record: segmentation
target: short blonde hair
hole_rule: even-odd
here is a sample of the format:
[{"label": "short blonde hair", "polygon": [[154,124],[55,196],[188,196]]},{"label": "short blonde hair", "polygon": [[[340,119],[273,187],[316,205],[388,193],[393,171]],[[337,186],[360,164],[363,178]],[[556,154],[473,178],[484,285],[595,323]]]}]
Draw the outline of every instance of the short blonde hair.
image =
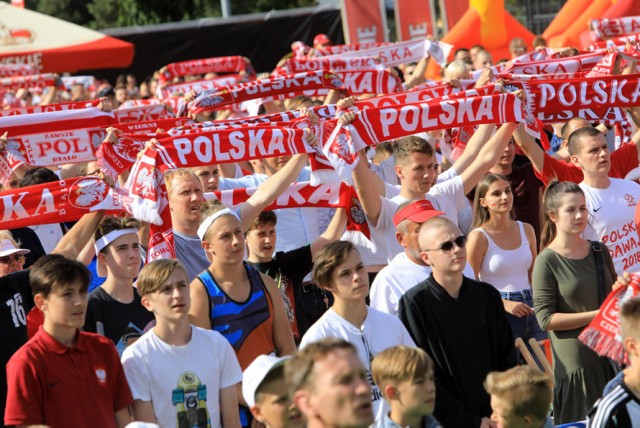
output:
[{"label": "short blonde hair", "polygon": [[166,187],[168,193],[171,193],[173,182],[174,179],[179,178],[183,178],[192,177],[200,183],[200,181],[197,176],[192,169],[188,168],[180,168],[178,169],[169,170],[164,173],[164,178]]},{"label": "short blonde hair", "polygon": [[538,420],[544,420],[548,414],[552,398],[553,380],[547,375],[540,371],[528,366],[517,366],[503,372],[492,372],[488,374],[485,383],[485,388],[487,392],[503,401],[509,412],[518,416],[531,416]]},{"label": "short blonde hair", "polygon": [[433,361],[425,351],[419,348],[401,345],[385,349],[375,357],[371,365],[372,375],[375,383],[379,388],[383,396],[387,398],[384,393],[385,386],[389,384],[395,387],[399,382],[409,381],[426,376],[429,372],[433,370]]},{"label": "short blonde hair", "polygon": [[184,266],[178,259],[159,259],[145,265],[140,272],[137,279],[137,285],[138,295],[143,296],[155,292],[160,289],[163,283],[166,282],[175,269],[177,269],[183,272],[187,279],[188,275]]}]

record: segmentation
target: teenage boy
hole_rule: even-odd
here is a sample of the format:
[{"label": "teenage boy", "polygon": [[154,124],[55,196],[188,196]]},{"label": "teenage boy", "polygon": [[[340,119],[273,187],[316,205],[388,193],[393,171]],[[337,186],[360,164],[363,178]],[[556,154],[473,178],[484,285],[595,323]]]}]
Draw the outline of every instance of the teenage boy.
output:
[{"label": "teenage boy", "polygon": [[[302,336],[316,319],[308,319],[305,313],[302,299],[304,279],[311,271],[316,254],[328,243],[339,239],[346,227],[346,216],[343,208],[338,208],[325,232],[308,245],[289,251],[284,252],[280,251],[274,254],[277,242],[277,225],[278,219],[275,211],[265,211],[261,212],[246,233],[245,241],[248,253],[247,261],[258,270],[274,279],[283,298],[286,313],[290,323],[295,342],[299,343]],[[316,287],[310,284],[305,287]]]},{"label": "teenage boy", "polygon": [[444,426],[486,428],[492,427],[490,399],[482,386],[488,372],[506,370],[516,365],[516,355],[513,335],[507,320],[499,293],[493,286],[464,277],[463,271],[467,262],[466,249],[466,238],[454,223],[442,216],[436,216],[421,225],[418,238],[424,262],[432,268],[432,274],[402,296],[399,306],[399,316],[412,336],[417,346],[426,351],[434,361],[437,391],[435,415]]},{"label": "teenage boy", "polygon": [[53,427],[89,426],[94,427],[123,427],[132,421],[128,407],[133,401],[118,354],[112,342],[108,338],[79,330],[84,324],[88,299],[87,294],[90,274],[87,268],[79,262],[55,253],[41,257],[32,267],[29,276],[35,303],[44,315],[44,323],[35,336],[14,354],[7,365],[8,395],[4,421],[6,425],[26,426],[33,425],[45,425]]},{"label": "teenage boy", "polygon": [[413,428],[440,428],[440,424],[432,416],[435,404],[435,398],[436,390],[435,386],[432,360],[422,349],[404,346],[397,346],[384,350],[375,357],[372,363],[372,373],[374,381],[379,388],[384,399],[390,404],[391,410],[385,417],[381,427],[388,428],[408,427]]},{"label": "teenage boy", "polygon": [[236,386],[242,379],[242,372],[229,342],[216,331],[201,329],[190,324],[188,315],[190,306],[189,283],[186,270],[177,259],[155,260],[140,271],[137,284],[143,305],[155,315],[156,325],[133,344],[125,349],[122,360],[134,400],[132,408],[134,417],[137,421],[157,423],[162,427],[240,427]]},{"label": "teenage boy", "polygon": [[497,428],[551,428],[553,424],[548,416],[552,398],[553,388],[553,381],[549,376],[529,366],[518,366],[503,372],[493,372],[488,375],[484,386],[491,396],[492,420],[497,424]]},{"label": "teenage boy", "polygon": [[624,371],[622,382],[601,398],[594,406],[589,415],[589,426],[599,428],[620,427],[636,427],[640,418],[640,298],[636,297],[627,301],[622,306],[619,314],[621,333],[630,364]]},{"label": "teenage boy", "polygon": [[267,428],[301,428],[305,426],[304,419],[299,410],[292,404],[286,387],[284,373],[284,363],[289,358],[270,355],[260,355],[243,371],[242,394],[255,419]]}]

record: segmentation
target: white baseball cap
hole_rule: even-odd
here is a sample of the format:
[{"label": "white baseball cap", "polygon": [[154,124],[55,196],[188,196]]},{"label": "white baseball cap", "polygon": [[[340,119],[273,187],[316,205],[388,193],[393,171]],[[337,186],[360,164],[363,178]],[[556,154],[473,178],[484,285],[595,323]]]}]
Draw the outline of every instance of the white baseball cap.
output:
[{"label": "white baseball cap", "polygon": [[7,239],[2,239],[0,242],[0,257],[8,256],[14,254],[20,254],[22,255],[30,253],[30,250],[17,248],[11,240]]},{"label": "white baseball cap", "polygon": [[290,356],[278,357],[274,355],[260,355],[243,371],[242,393],[245,401],[249,407],[254,406],[256,392],[268,374],[274,369],[282,366],[287,359],[291,358]]}]

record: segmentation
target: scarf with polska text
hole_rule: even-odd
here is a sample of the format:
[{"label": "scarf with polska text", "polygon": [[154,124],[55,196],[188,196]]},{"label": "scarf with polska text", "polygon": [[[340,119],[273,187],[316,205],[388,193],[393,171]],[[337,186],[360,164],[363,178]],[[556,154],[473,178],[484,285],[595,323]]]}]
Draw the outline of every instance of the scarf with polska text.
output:
[{"label": "scarf with polska text", "polygon": [[299,90],[317,89],[322,88],[344,90],[344,86],[334,73],[324,70],[314,71],[259,80],[226,87],[222,89],[205,91],[200,94],[191,102],[187,106],[191,114],[195,114],[216,109],[222,106],[258,98],[273,96],[290,93]]},{"label": "scarf with polska text", "polygon": [[590,45],[589,48],[590,51],[594,51],[604,49],[610,49],[614,48],[620,50],[625,49],[628,42],[631,45],[632,50],[627,53],[633,54],[637,52],[637,47],[640,42],[640,33],[634,33],[636,34],[631,34],[620,37],[617,37],[606,40],[598,41]]},{"label": "scarf with polska text", "polygon": [[174,128],[178,128],[184,126],[186,127],[197,124],[190,119],[182,117],[184,118],[172,118],[155,120],[138,122],[119,123],[112,126],[126,134],[153,134],[157,132],[166,132]]},{"label": "scarf with polska text", "polygon": [[418,62],[424,58],[430,57],[442,67],[446,66],[447,58],[453,46],[443,42],[437,42],[426,39],[420,40],[413,40],[391,43],[386,45],[374,47],[354,52],[347,52],[331,56],[324,58],[339,58],[348,60],[354,57],[373,57],[378,58],[385,68],[397,66],[414,62]]},{"label": "scarf with polska text", "polygon": [[173,84],[164,87],[158,86],[157,94],[161,99],[184,95],[192,91],[199,93],[206,90],[216,89],[237,84],[246,79],[246,78],[238,74],[234,74],[210,79],[197,80]]},{"label": "scarf with polska text", "polygon": [[591,19],[589,22],[590,33],[593,41],[605,40],[612,37],[629,35],[640,32],[640,16],[628,16],[626,17],[611,19]]},{"label": "scarf with polska text", "polygon": [[59,111],[74,110],[97,107],[101,100],[94,100],[92,101],[70,102],[59,103],[44,105],[40,105],[25,107],[20,107],[4,110],[0,110],[0,117],[7,116],[14,116],[27,114],[51,112]]},{"label": "scarf with polska text", "polygon": [[115,117],[118,123],[125,123],[149,121],[174,118],[176,117],[167,105],[158,103],[159,104],[152,104],[118,109],[113,111]]},{"label": "scarf with polska text", "polygon": [[324,69],[334,71],[332,72],[361,70],[374,69],[384,70],[385,65],[381,63],[379,59],[369,56],[361,56],[348,58],[338,57],[305,58],[301,59],[290,58],[285,61],[282,67],[277,68],[274,73],[275,76],[279,76],[298,73],[307,72]]},{"label": "scarf with polska text", "polygon": [[624,287],[620,287],[610,293],[601,305],[596,316],[586,328],[580,333],[579,338],[584,344],[596,352],[599,356],[605,356],[621,364],[629,364],[628,357],[624,349],[623,340],[620,329],[619,315],[621,306],[630,299],[640,295],[640,276],[632,272],[630,285]]},{"label": "scarf with polska text", "polygon": [[603,51],[598,51],[565,58],[555,58],[532,62],[511,64],[498,73],[519,74],[542,74],[565,73],[587,72],[593,68],[601,59],[607,53]]},{"label": "scarf with polska text", "polygon": [[453,87],[450,85],[437,86],[421,90],[414,90],[395,94],[383,95],[378,97],[359,100],[355,101],[355,105],[358,109],[369,108],[373,108],[386,106],[407,104],[420,102],[438,98],[451,97],[464,97],[484,95],[491,95],[500,91],[500,86],[492,83],[479,88],[473,88],[473,84],[469,89],[462,89],[462,87]]},{"label": "scarf with polska text", "polygon": [[499,94],[466,98],[436,99],[419,103],[365,109],[358,111],[352,123],[345,126],[334,125],[332,130],[325,125],[325,130],[330,136],[324,140],[323,152],[334,167],[342,180],[352,185],[351,173],[358,161],[357,152],[367,146],[374,146],[379,143],[426,131],[483,124],[521,122],[526,122],[528,131],[538,138],[540,133],[539,124],[526,109],[526,104],[512,94]]},{"label": "scarf with polska text", "polygon": [[[42,74],[39,74],[23,76],[15,76],[0,78],[0,90],[9,91],[15,91],[19,89],[44,88],[58,85],[59,81],[56,75],[52,73],[46,73]],[[59,89],[64,89],[64,85],[60,85]]]},{"label": "scarf with polska text", "polygon": [[362,43],[348,44],[327,46],[320,48],[314,49],[314,57],[320,57],[329,56],[342,54],[350,52],[361,51],[378,47],[382,46],[386,46],[391,44],[391,42],[371,42],[369,43]]},{"label": "scarf with polska text", "polygon": [[120,190],[112,188],[100,178],[87,176],[89,177],[78,177],[10,190],[0,193],[0,211],[3,215],[0,219],[0,228],[6,229],[32,226],[42,224],[75,221],[87,213],[98,211],[120,212],[128,203],[128,196]]},{"label": "scarf with polska text", "polygon": [[0,64],[0,77],[25,76],[37,74],[37,70],[32,66],[28,64]]},{"label": "scarf with polska text", "polygon": [[[133,165],[126,187],[132,197],[130,212],[137,219],[161,225],[161,205],[166,198],[156,193],[162,179],[163,172],[170,169],[201,166],[280,156],[286,156],[301,153],[313,153],[314,149],[305,142],[304,130],[295,127],[270,127],[235,129],[203,132],[160,139],[158,146],[146,150]],[[107,157],[103,155],[102,161]]]},{"label": "scarf with polska text", "polygon": [[184,61],[169,64],[163,69],[159,75],[159,81],[160,85],[164,85],[176,77],[181,77],[198,74],[215,73],[238,73],[242,71],[247,71],[253,75],[253,70],[243,56],[228,56],[226,57],[217,57]]}]

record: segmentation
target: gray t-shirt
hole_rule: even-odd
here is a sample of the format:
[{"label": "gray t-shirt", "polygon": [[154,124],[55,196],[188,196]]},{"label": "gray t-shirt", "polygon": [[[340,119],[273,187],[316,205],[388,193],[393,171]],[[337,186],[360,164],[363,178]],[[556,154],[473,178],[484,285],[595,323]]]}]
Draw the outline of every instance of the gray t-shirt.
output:
[{"label": "gray t-shirt", "polygon": [[184,235],[174,231],[174,245],[177,259],[183,263],[187,271],[189,281],[191,282],[197,275],[206,269],[210,263],[203,248],[202,249],[201,241],[198,236],[192,236]]}]

